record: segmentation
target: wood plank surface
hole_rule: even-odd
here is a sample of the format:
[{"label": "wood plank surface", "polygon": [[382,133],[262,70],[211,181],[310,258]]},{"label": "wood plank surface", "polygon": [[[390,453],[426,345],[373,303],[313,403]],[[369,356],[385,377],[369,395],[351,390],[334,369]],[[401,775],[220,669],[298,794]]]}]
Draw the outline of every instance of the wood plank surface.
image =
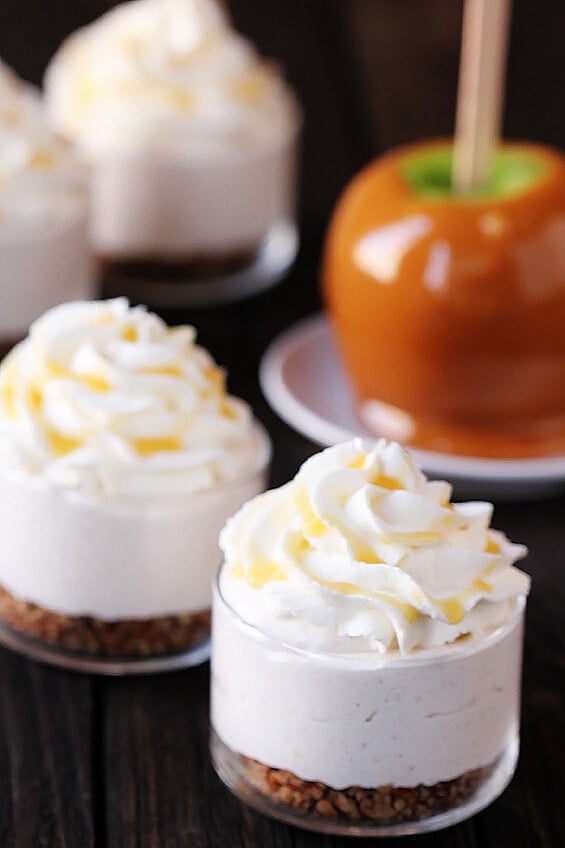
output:
[{"label": "wood plank surface", "polygon": [[93,684],[88,678],[45,668],[0,649],[0,847],[5,848],[90,848],[95,845],[94,806],[92,781],[94,728],[93,723]]}]

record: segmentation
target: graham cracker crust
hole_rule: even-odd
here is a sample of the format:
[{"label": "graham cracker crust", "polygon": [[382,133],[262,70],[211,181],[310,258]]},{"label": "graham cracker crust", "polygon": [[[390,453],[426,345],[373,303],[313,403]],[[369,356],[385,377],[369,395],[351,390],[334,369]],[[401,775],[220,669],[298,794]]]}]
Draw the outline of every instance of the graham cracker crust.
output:
[{"label": "graham cracker crust", "polygon": [[147,657],[183,651],[204,641],[209,637],[211,615],[209,610],[170,616],[112,621],[105,621],[89,616],[70,616],[49,610],[35,604],[17,599],[0,585],[0,618],[12,628],[38,640],[69,650],[94,656],[109,657]]},{"label": "graham cracker crust", "polygon": [[315,817],[357,824],[369,823],[385,825],[419,821],[457,807],[474,795],[492,771],[494,766],[479,768],[467,771],[453,779],[429,785],[420,784],[413,787],[400,787],[389,785],[372,788],[353,786],[337,790],[321,782],[302,780],[291,772],[270,767],[258,761],[241,756],[245,776],[250,785],[273,802]]}]

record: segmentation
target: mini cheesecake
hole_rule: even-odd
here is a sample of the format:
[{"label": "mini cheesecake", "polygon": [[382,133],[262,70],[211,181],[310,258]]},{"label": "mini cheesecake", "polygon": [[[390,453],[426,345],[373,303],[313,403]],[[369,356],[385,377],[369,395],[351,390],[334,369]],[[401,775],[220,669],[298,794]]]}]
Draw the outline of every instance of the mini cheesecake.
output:
[{"label": "mini cheesecake", "polygon": [[243,401],[226,394],[223,372],[196,342],[193,327],[170,327],[143,307],[130,308],[125,298],[111,301],[65,304],[50,311],[33,324],[28,337],[12,350],[0,366],[0,497],[4,526],[0,560],[0,641],[34,656],[46,656],[37,646],[51,647],[50,661],[71,664],[87,668],[80,656],[125,660],[181,654],[179,666],[207,656],[212,583],[220,558],[217,537],[227,517],[263,488],[270,454],[268,438]]},{"label": "mini cheesecake", "polygon": [[510,780],[517,759],[523,615],[530,579],[513,565],[526,551],[489,526],[492,507],[484,503],[451,504],[448,483],[427,481],[406,452],[397,443],[353,441],[335,446],[308,459],[291,482],[252,500],[226,525],[219,540],[225,557],[216,588],[213,607],[211,716],[213,757],[219,775],[240,798],[268,815],[317,831],[367,836],[412,833],[444,827],[467,817],[493,800]]},{"label": "mini cheesecake", "polygon": [[94,294],[94,277],[88,242],[87,215],[86,174],[67,145],[57,139],[49,129],[39,92],[16,77],[8,67],[0,62],[0,243],[0,346],[4,349],[27,332],[30,323],[47,309],[63,301],[88,298]]},{"label": "mini cheesecake", "polygon": [[250,263],[271,230],[294,220],[297,143],[300,120],[300,108],[276,67],[261,59],[252,45],[233,30],[223,8],[213,0],[136,0],[117,6],[95,22],[71,35],[52,59],[45,77],[46,98],[53,128],[75,145],[92,169],[92,245],[104,268],[147,279],[160,274],[171,280],[233,272]]}]

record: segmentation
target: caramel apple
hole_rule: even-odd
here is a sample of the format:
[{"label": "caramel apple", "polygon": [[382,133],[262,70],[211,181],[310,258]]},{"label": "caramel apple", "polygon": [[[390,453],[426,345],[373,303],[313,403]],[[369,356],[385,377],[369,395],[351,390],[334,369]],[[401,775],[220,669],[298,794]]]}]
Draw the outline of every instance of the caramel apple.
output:
[{"label": "caramel apple", "polygon": [[362,421],[376,434],[396,438],[420,448],[473,456],[509,458],[542,456],[565,452],[565,155],[553,149],[526,143],[506,143],[498,147],[489,181],[481,189],[463,196],[452,191],[452,144],[438,140],[400,148],[377,159],[356,176],[339,201],[327,235],[323,266],[324,295],[339,349],[356,394]]}]

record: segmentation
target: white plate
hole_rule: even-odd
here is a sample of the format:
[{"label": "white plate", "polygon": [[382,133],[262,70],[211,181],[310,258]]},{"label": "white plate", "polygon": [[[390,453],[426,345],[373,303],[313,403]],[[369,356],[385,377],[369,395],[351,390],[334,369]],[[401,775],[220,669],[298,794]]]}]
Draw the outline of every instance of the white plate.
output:
[{"label": "white plate", "polygon": [[[324,315],[315,315],[299,322],[281,334],[267,349],[260,364],[260,380],[263,391],[272,408],[288,423],[298,431],[322,446],[328,446],[355,436],[374,437],[360,422],[355,413],[352,390],[337,355],[329,325]],[[456,496],[511,500],[523,500],[549,496],[565,491],[565,456],[512,460],[500,460],[459,456],[421,450],[412,450],[416,461],[430,477],[447,479],[454,484]]]}]

